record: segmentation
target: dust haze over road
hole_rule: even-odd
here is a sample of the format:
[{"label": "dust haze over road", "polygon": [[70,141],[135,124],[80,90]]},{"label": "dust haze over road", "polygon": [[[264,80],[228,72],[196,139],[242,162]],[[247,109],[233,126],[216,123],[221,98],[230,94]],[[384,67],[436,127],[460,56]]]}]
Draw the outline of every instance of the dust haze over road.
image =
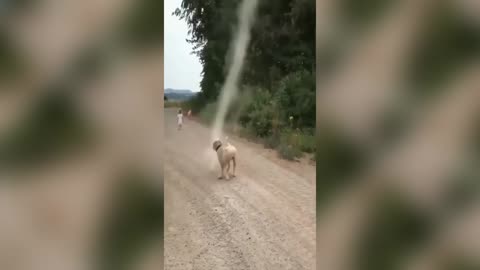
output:
[{"label": "dust haze over road", "polygon": [[[309,177],[303,177],[258,154],[258,150],[234,138],[229,139],[238,149],[237,177],[230,180],[216,180],[220,169],[208,167],[212,158],[217,158],[210,146],[210,129],[196,122],[187,120],[182,131],[176,131],[176,109],[165,109],[165,161],[164,165],[165,187],[165,269],[197,270],[232,269],[315,269],[315,181]],[[316,169],[311,165],[312,172]]]}]

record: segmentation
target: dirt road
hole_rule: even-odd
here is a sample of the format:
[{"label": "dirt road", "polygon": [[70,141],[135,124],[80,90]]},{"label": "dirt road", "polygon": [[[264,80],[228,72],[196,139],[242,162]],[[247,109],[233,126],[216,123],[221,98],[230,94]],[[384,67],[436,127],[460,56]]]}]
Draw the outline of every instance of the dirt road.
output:
[{"label": "dirt road", "polygon": [[[210,130],[197,122],[186,120],[183,130],[177,131],[175,109],[165,109],[165,242],[165,269],[169,270],[262,269],[315,269],[315,181],[301,176],[258,154],[261,150],[232,137],[228,140],[238,148],[237,177],[230,180],[216,180],[219,173],[218,164],[214,163],[216,157],[210,143]],[[309,170],[314,171],[314,167],[310,166]]]}]

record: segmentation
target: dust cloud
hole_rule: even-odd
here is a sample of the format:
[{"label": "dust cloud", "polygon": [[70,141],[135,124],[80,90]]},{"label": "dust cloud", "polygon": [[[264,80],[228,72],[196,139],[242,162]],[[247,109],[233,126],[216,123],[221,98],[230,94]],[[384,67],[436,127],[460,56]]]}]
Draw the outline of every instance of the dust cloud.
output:
[{"label": "dust cloud", "polygon": [[238,95],[238,82],[243,66],[247,48],[250,41],[250,31],[255,18],[255,12],[258,5],[258,0],[244,0],[239,7],[238,13],[239,21],[238,30],[235,34],[235,37],[230,45],[233,50],[232,64],[231,65],[225,82],[220,93],[218,107],[212,131],[212,141],[221,137],[226,115],[233,99]]}]

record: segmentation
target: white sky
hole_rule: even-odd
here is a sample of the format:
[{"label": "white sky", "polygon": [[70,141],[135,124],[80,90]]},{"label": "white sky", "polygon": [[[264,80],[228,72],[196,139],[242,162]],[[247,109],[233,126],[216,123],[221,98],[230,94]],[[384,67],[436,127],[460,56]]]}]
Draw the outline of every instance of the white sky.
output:
[{"label": "white sky", "polygon": [[202,67],[197,56],[191,54],[192,49],[192,45],[187,43],[186,39],[189,38],[188,33],[188,27],[186,22],[172,15],[172,13],[176,8],[181,6],[182,0],[168,0],[164,2],[164,59],[164,68],[165,88],[182,89],[189,89],[196,92],[200,90],[201,73]]}]

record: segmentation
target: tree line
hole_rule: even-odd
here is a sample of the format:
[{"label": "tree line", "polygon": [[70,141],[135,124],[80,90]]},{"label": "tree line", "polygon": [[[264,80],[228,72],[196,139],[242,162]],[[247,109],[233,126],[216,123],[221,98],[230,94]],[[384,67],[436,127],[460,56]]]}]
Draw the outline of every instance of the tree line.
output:
[{"label": "tree line", "polygon": [[[247,53],[239,86],[240,96],[229,115],[234,118],[252,135],[269,140],[274,148],[281,143],[282,137],[290,137],[291,134],[281,135],[287,130],[295,130],[313,137],[315,124],[315,0],[281,0],[279,1],[260,1],[258,7],[255,21],[251,31],[251,40]],[[192,100],[189,105],[194,113],[210,108],[214,109],[218,97],[227,74],[230,61],[229,47],[237,26],[237,8],[241,1],[201,0],[184,0],[181,5],[174,13],[180,19],[185,20],[189,26],[190,42],[203,67],[199,95]],[[313,151],[312,143],[306,150]]]}]

